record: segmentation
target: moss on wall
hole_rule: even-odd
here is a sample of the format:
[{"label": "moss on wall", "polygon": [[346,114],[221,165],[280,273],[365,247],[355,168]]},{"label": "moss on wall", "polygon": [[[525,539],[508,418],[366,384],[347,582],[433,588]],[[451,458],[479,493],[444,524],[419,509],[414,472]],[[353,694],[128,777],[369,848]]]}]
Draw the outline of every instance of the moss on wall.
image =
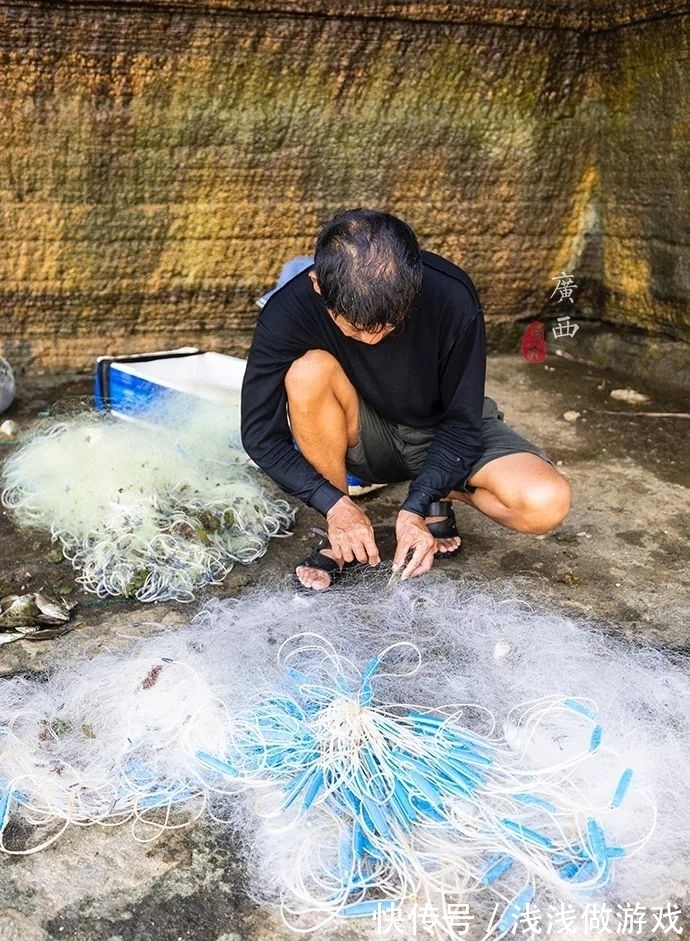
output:
[{"label": "moss on wall", "polygon": [[[397,3],[358,16],[236,10],[230,1],[195,5],[159,2],[57,4],[0,3],[0,229],[5,250],[0,257],[0,351],[19,364],[88,366],[97,355],[190,344],[242,353],[248,347],[257,311],[253,300],[272,284],[284,259],[311,251],[316,225],[339,208],[361,204],[386,208],[411,221],[425,246],[446,254],[468,270],[479,286],[490,324],[535,317],[547,308],[555,277],[566,269],[580,282],[582,313],[679,336],[688,325],[687,158],[690,139],[683,99],[688,87],[687,18],[668,18],[625,29],[596,32],[589,17],[583,28],[530,25],[513,28],[499,4],[483,4],[483,22],[458,22],[458,5]],[[569,5],[552,3],[538,9],[565,17]]]}]

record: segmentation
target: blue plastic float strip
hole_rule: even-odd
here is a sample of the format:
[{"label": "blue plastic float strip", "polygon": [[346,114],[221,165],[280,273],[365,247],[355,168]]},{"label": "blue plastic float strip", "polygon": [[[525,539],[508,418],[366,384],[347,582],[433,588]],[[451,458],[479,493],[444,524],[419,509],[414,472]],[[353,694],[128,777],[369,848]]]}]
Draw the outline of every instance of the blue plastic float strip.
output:
[{"label": "blue plastic float strip", "polygon": [[151,768],[141,763],[138,759],[133,758],[124,769],[123,773],[128,782],[140,785],[144,785],[154,780],[156,776]]},{"label": "blue plastic float strip", "polygon": [[295,668],[288,666],[284,668],[284,676],[292,683],[297,686],[304,687],[309,686],[311,682],[305,674]]},{"label": "blue plastic float strip", "polygon": [[[599,878],[601,872],[596,863],[590,860],[584,863],[579,864],[571,864],[570,866],[564,867],[561,873],[563,877],[574,883],[586,882],[595,879],[595,882],[591,889],[598,888],[602,884]],[[575,869],[573,872],[573,865]]]},{"label": "blue plastic float strip", "polygon": [[364,813],[375,830],[383,834],[390,831],[390,826],[384,815],[388,816],[391,824],[396,824],[405,832],[410,832],[412,824],[418,816],[417,811],[411,802],[409,795],[399,782],[396,782],[395,788],[389,800],[384,803],[378,803],[373,800],[367,800],[366,796],[356,794],[346,786],[342,786],[329,796],[329,803],[334,803],[338,809],[343,810],[354,818],[354,824]]},{"label": "blue plastic float strip", "polygon": [[430,780],[427,776],[432,769],[428,769],[417,767],[410,765],[405,770],[405,775],[409,780],[416,792],[437,811],[441,810],[444,804],[445,799],[440,787]]},{"label": "blue plastic float strip", "polygon": [[343,907],[338,914],[345,917],[359,917],[372,916],[384,912],[388,912],[394,909],[398,903],[394,900],[386,899],[378,899],[352,903]]},{"label": "blue plastic float strip", "polygon": [[150,809],[158,807],[183,802],[195,796],[198,792],[186,790],[181,791],[161,792],[143,797],[136,802],[138,807],[144,809]]},{"label": "blue plastic float strip", "polygon": [[262,730],[262,734],[261,747],[265,747],[267,751],[273,746],[280,746],[281,748],[290,747],[301,743],[295,742],[295,735],[293,731],[289,731],[282,727],[259,722],[259,726]]},{"label": "blue plastic float strip", "polygon": [[594,889],[600,887],[607,882],[611,873],[609,861],[626,856],[624,847],[607,846],[604,833],[599,824],[593,818],[589,818],[587,822],[588,845],[584,847],[578,844],[573,844],[570,848],[570,853],[564,852],[554,854],[552,861],[558,870],[559,876],[566,880],[577,883],[595,879]]},{"label": "blue plastic float strip", "polygon": [[236,779],[239,775],[235,767],[229,763],[212,755],[201,751],[196,753],[197,760],[202,764],[225,775]]},{"label": "blue plastic float strip", "polygon": [[394,840],[394,833],[390,823],[380,805],[373,801],[367,801],[362,804],[365,822],[368,818],[372,825],[372,829],[386,840]]},{"label": "blue plastic float strip", "polygon": [[451,793],[460,791],[461,795],[470,798],[474,796],[477,789],[484,781],[484,776],[476,773],[461,762],[456,762],[449,756],[439,764],[436,770],[445,790],[449,790]]},{"label": "blue plastic float strip", "polygon": [[505,818],[500,821],[505,828],[526,842],[549,849],[553,848],[554,845],[551,839],[515,821]]},{"label": "blue plastic float strip", "polygon": [[10,787],[5,786],[0,797],[0,834],[4,831],[9,816],[11,796],[12,794]]},{"label": "blue plastic float strip", "polygon": [[576,699],[569,698],[563,700],[563,705],[572,710],[593,720],[596,719],[596,712],[582,702]]},{"label": "blue plastic float strip", "polygon": [[[323,774],[313,767],[309,767],[296,776],[294,779],[284,786],[285,798],[280,810],[284,811],[290,807],[305,788],[307,788],[307,793],[311,793],[311,801],[313,801],[316,792],[323,782]],[[312,793],[312,788],[316,789]]]},{"label": "blue plastic float strip", "polygon": [[351,874],[354,864],[355,859],[354,850],[354,834],[352,831],[345,834],[341,834],[339,845],[339,853],[338,864],[339,868],[338,877],[343,882],[346,876]]},{"label": "blue plastic float strip", "polygon": [[361,677],[361,682],[362,686],[366,685],[373,675],[378,669],[380,665],[380,659],[378,656],[371,659],[362,672]]},{"label": "blue plastic float strip", "polygon": [[570,881],[577,875],[584,864],[580,862],[570,862],[559,865],[558,872],[559,875],[562,879]]},{"label": "blue plastic float strip", "polygon": [[31,807],[31,802],[28,796],[23,792],[10,785],[3,785],[0,781],[0,833],[2,833],[7,823],[9,817],[11,806],[13,802],[22,806]]},{"label": "blue plastic float strip", "polygon": [[350,788],[345,785],[341,785],[336,792],[332,795],[336,800],[336,804],[344,806],[347,812],[352,814],[356,818],[360,812],[361,806],[361,799],[354,794]]},{"label": "blue plastic float strip", "polygon": [[[356,819],[360,818],[369,832],[376,834],[388,839],[393,839],[393,831],[390,825],[397,820],[396,807],[389,802],[382,803],[370,797],[360,789],[354,790],[350,787],[342,786],[338,789],[338,795],[344,799],[348,810]],[[356,780],[352,783],[357,784]]]},{"label": "blue plastic float strip", "polygon": [[515,793],[511,795],[513,799],[523,803],[543,809],[551,813],[557,813],[557,807],[551,802],[545,799],[529,793]]},{"label": "blue plastic float strip", "polygon": [[[456,743],[458,747],[467,748],[473,753],[479,755],[493,750],[491,744],[465,730],[460,730],[449,724],[449,718],[435,714],[411,712],[404,717],[411,720],[416,730],[427,735],[433,735]],[[491,764],[491,759],[483,755],[484,761]]]},{"label": "blue plastic float strip", "polygon": [[493,883],[512,867],[514,860],[508,856],[500,856],[487,870],[484,874],[481,880],[483,884],[488,885]]},{"label": "blue plastic float strip", "polygon": [[589,849],[596,867],[596,872],[591,874],[597,876],[597,884],[603,884],[608,880],[610,868],[608,854],[608,849],[606,845],[604,833],[602,829],[594,818],[588,818],[587,823],[587,831],[589,843]]},{"label": "blue plastic float strip", "polygon": [[[352,837],[353,843],[353,849],[357,857],[360,861],[370,858],[384,862],[388,861],[388,854],[379,849],[372,843],[359,820],[354,820],[353,825]],[[369,826],[369,822],[365,820],[365,813],[362,813],[362,818],[367,824],[370,833],[372,832]]]},{"label": "blue plastic float strip", "polygon": [[305,715],[302,709],[289,697],[274,697],[268,701],[268,705],[282,710],[291,716],[298,719],[304,719]]},{"label": "blue plastic float strip", "polygon": [[418,812],[412,803],[411,798],[409,794],[399,781],[396,781],[395,788],[391,799],[396,811],[396,816],[402,827],[405,832],[410,832],[412,825],[418,818]]},{"label": "blue plastic float strip", "polygon": [[[467,765],[463,759],[453,754],[424,756],[424,758],[413,755],[400,749],[391,749],[391,757],[395,763],[395,772],[398,777],[410,777],[415,785],[415,789],[420,788],[432,803],[437,803],[443,790],[453,794],[459,792],[465,795],[472,792],[484,782],[484,775]],[[429,780],[438,781],[439,787],[435,788]]]},{"label": "blue plastic float strip", "polygon": [[590,848],[594,858],[601,866],[606,865],[606,859],[607,859],[605,838],[603,830],[594,818],[588,818],[587,823],[587,830]]},{"label": "blue plastic float strip", "polygon": [[603,731],[602,726],[596,725],[592,731],[590,742],[589,750],[592,752],[596,750],[599,746],[601,742],[602,738]]},{"label": "blue plastic float strip", "polygon": [[347,696],[351,696],[353,691],[350,683],[346,676],[340,673],[335,675],[335,681],[339,691]]},{"label": "blue plastic float strip", "polygon": [[508,931],[516,923],[528,904],[534,898],[535,890],[533,886],[527,886],[516,895],[503,912],[496,929],[500,932]]},{"label": "blue plastic float strip", "polygon": [[[413,824],[419,822],[421,817],[433,822],[447,823],[447,818],[440,813],[426,800],[411,793],[398,779],[390,799],[382,804],[351,788],[343,785],[329,796],[329,802],[334,804],[353,818],[353,829],[355,836],[355,850],[359,856],[374,848],[366,837],[366,833],[388,839],[394,839],[394,832],[396,828],[406,833],[410,832]],[[380,858],[378,850],[375,855]]]},{"label": "blue plastic float strip", "polygon": [[617,808],[621,804],[627,793],[633,774],[633,769],[627,768],[622,774],[611,802],[611,808]]},{"label": "blue plastic float strip", "polygon": [[448,818],[439,812],[430,804],[426,801],[417,797],[413,797],[412,800],[415,807],[428,821],[445,824],[448,825]]}]

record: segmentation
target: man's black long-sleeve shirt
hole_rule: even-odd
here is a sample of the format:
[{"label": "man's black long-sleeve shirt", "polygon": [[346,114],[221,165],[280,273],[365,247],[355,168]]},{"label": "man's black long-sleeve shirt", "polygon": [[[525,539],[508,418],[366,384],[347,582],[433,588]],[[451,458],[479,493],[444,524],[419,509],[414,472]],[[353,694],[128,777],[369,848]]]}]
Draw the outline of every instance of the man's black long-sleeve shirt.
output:
[{"label": "man's black long-sleeve shirt", "polygon": [[424,517],[428,504],[443,497],[465,482],[480,452],[480,435],[485,376],[485,340],[483,314],[473,282],[464,271],[437,255],[424,251],[422,286],[416,302],[403,323],[373,346],[345,336],[332,319],[305,270],[270,297],[259,316],[243,383],[241,407],[243,445],[248,454],[282,489],[325,514],[343,496],[295,450],[288,423],[284,377],[291,364],[311,349],[325,350],[335,357],[360,395],[386,420],[408,426],[438,428],[417,478],[413,480],[403,508]]}]

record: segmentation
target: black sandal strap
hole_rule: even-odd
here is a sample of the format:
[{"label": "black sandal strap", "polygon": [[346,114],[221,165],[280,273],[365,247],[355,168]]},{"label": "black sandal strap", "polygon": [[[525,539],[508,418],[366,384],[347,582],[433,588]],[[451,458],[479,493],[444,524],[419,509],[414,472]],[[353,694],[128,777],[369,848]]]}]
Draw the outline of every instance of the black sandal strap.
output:
[{"label": "black sandal strap", "polygon": [[341,567],[336,561],[329,556],[324,555],[321,550],[331,548],[327,538],[322,538],[305,559],[299,565],[325,572],[332,576],[336,573],[340,573]]},{"label": "black sandal strap", "polygon": [[451,501],[444,500],[442,501],[437,501],[430,504],[427,509],[426,515],[430,517],[437,516],[450,517],[453,513]]}]

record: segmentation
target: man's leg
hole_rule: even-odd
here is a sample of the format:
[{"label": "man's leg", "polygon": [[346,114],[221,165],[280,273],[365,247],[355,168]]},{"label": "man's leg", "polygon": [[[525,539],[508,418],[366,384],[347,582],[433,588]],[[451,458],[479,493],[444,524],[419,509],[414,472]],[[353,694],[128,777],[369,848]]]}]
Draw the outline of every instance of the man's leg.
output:
[{"label": "man's leg", "polygon": [[357,392],[334,357],[325,351],[315,350],[306,353],[292,364],[285,377],[285,384],[291,429],[295,442],[308,462],[332,484],[347,493],[347,476],[345,458],[347,448],[357,444],[359,432],[359,408]]},{"label": "man's leg", "polygon": [[[300,451],[313,467],[335,486],[347,493],[346,451],[359,442],[359,403],[357,393],[334,356],[324,351],[312,350],[294,362],[286,374],[285,383],[292,434]],[[331,580],[329,573],[306,566],[298,566],[295,573],[305,587],[317,590],[329,587]],[[457,548],[461,542],[459,538],[437,540],[437,552],[445,552]],[[342,560],[329,550],[322,551],[342,565]]]},{"label": "man's leg", "polygon": [[570,489],[568,483],[554,467],[535,454],[521,452],[503,456],[490,461],[473,474],[468,483],[477,489],[473,493],[453,492],[450,497],[472,506],[496,522],[519,532],[541,534],[546,533],[561,523],[568,513],[570,505]]},{"label": "man's leg", "polygon": [[[295,441],[306,460],[332,484],[347,493],[347,475],[345,457],[348,448],[358,442],[359,408],[357,393],[335,358],[325,351],[312,350],[294,362],[286,374],[285,383],[291,429]],[[328,588],[332,579],[328,572],[302,565],[296,568],[296,576],[306,588],[317,590]],[[323,554],[335,559],[341,566],[343,562],[331,550],[322,550]]]}]

